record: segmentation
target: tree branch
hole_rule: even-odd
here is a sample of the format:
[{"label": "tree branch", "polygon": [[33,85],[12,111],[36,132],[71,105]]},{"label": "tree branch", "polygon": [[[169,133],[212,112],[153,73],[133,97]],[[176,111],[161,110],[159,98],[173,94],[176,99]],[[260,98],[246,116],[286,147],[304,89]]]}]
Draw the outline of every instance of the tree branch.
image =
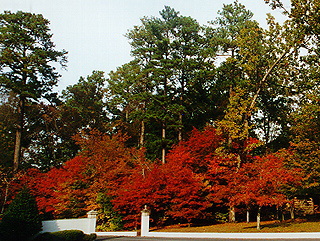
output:
[{"label": "tree branch", "polygon": [[288,52],[289,51],[286,51],[281,54],[281,55],[273,64],[268,70],[265,74],[261,80],[259,84],[259,87],[254,95],[248,110],[248,117],[249,117],[251,112],[255,105],[257,99],[261,91],[262,87],[262,86],[266,81],[268,77],[273,70],[285,56]]}]

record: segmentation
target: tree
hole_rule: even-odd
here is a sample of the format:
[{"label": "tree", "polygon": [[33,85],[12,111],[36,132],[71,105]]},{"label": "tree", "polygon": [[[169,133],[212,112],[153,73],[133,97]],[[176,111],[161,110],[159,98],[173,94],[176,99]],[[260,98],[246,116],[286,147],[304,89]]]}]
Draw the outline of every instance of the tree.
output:
[{"label": "tree", "polygon": [[147,75],[142,69],[137,60],[135,60],[120,67],[115,71],[111,71],[107,80],[108,84],[106,90],[108,98],[108,102],[107,104],[109,112],[113,115],[113,122],[118,128],[126,133],[131,137],[129,141],[134,145],[141,147],[145,147],[146,131],[146,124],[149,120],[149,104],[152,100],[152,91],[153,89],[152,84],[146,76]]},{"label": "tree", "polygon": [[[259,140],[252,138],[248,138],[241,143],[234,138],[231,144],[221,131],[209,126],[205,130],[201,131],[195,129],[188,140],[181,142],[171,150],[167,158],[168,161],[174,161],[178,166],[190,168],[194,174],[202,183],[203,194],[207,193],[206,199],[210,200],[214,206],[230,207],[230,217],[235,218],[234,208],[241,205],[245,205],[248,211],[250,207],[276,206],[280,206],[288,201],[296,187],[301,179],[300,170],[289,166],[287,158],[288,153],[282,152],[267,155],[260,157],[254,155],[254,151],[259,145]],[[239,166],[239,155],[243,162]]]},{"label": "tree", "polygon": [[[73,140],[65,138],[63,134],[67,132],[65,129],[71,126],[66,125],[66,120],[63,115],[61,105],[52,103],[52,104],[41,102],[27,107],[28,113],[25,119],[25,125],[28,131],[25,133],[24,148],[25,156],[20,166],[24,169],[32,167],[36,167],[44,171],[48,171],[51,167],[59,166],[74,156],[74,149],[67,145],[67,144]],[[70,128],[68,133],[72,133]]]},{"label": "tree", "polygon": [[55,47],[51,39],[52,35],[48,26],[50,22],[41,15],[37,14],[25,13],[20,11],[13,13],[7,11],[0,15],[0,86],[10,90],[17,95],[18,101],[18,111],[19,119],[17,123],[15,146],[13,165],[15,172],[18,168],[21,157],[21,143],[23,136],[25,113],[25,106],[28,101],[37,101],[43,97],[49,98],[51,93],[52,88],[57,82],[59,76],[53,63],[57,62],[64,66],[66,59],[66,51],[58,51],[53,48]]},{"label": "tree", "polygon": [[80,77],[79,81],[75,85],[69,86],[63,92],[63,98],[65,103],[65,107],[67,110],[71,109],[70,112],[75,112],[79,116],[72,122],[77,122],[78,128],[72,131],[76,133],[83,129],[97,129],[104,132],[107,128],[107,124],[108,120],[106,111],[105,110],[105,95],[104,86],[106,81],[104,77],[104,72],[100,71],[93,71],[91,75],[86,78]]},{"label": "tree", "polygon": [[55,107],[51,108],[47,108],[48,112],[47,115],[52,116],[54,121],[51,124],[55,125],[55,136],[59,141],[54,142],[57,147],[57,153],[62,154],[61,157],[62,161],[66,161],[71,158],[75,157],[75,156],[79,150],[79,146],[74,141],[73,136],[80,133],[82,131],[90,132],[90,130],[96,129],[102,132],[107,132],[110,130],[110,126],[106,101],[105,83],[104,72],[100,71],[93,71],[92,74],[87,76],[86,78],[80,77],[78,83],[69,86],[64,90],[62,91],[61,102]]},{"label": "tree", "polygon": [[[254,59],[256,60],[262,57],[261,51],[262,41],[262,30],[257,22],[252,19],[253,13],[245,8],[245,6],[235,1],[234,3],[223,6],[222,10],[218,12],[220,16],[215,19],[212,23],[216,25],[208,29],[211,37],[211,44],[217,45],[220,51],[227,53],[227,57],[223,63],[217,68],[217,73],[216,82],[214,86],[217,90],[219,103],[219,109],[222,113],[219,119],[215,121],[218,128],[222,130],[223,134],[227,139],[227,143],[225,153],[235,152],[231,143],[237,142],[241,147],[251,134],[252,124],[244,120],[246,120],[250,103],[249,97],[254,89],[260,74],[257,69],[260,67],[258,61],[254,62],[257,66],[250,68],[251,74],[246,67],[248,64],[253,62],[250,58],[249,54],[255,55]],[[238,155],[238,166],[245,160],[241,160],[241,156],[245,156],[244,153],[234,153]],[[239,148],[237,151],[242,151]]]},{"label": "tree", "polygon": [[0,147],[0,154],[1,168],[10,168],[12,165],[12,159],[14,147],[14,123],[16,123],[17,117],[15,114],[15,104],[16,100],[12,94],[3,92],[3,94],[0,98],[0,136],[1,140]]},{"label": "tree", "polygon": [[290,202],[293,197],[292,195],[294,190],[299,186],[302,179],[301,170],[297,168],[288,166],[287,154],[285,150],[279,152],[266,155],[261,157],[255,156],[250,163],[245,163],[241,169],[231,177],[230,175],[230,183],[233,189],[237,189],[237,193],[232,198],[234,203],[238,204],[245,204],[248,208],[255,205],[258,207],[257,220],[257,229],[260,229],[260,216],[261,208],[267,206],[272,206],[281,207],[285,204]]},{"label": "tree", "polygon": [[301,106],[296,112],[292,113],[292,124],[291,129],[293,134],[293,142],[291,142],[293,165],[299,167],[305,175],[306,178],[300,191],[301,195],[316,196],[320,191],[320,181],[319,177],[320,169],[319,163],[320,157],[320,120],[319,90],[316,86],[313,91],[309,91],[301,98],[300,102]]},{"label": "tree", "polygon": [[242,30],[249,27],[253,21],[252,22],[253,13],[249,10],[246,9],[244,5],[236,1],[231,4],[224,4],[222,10],[217,12],[220,16],[210,23],[218,26],[214,29],[212,39],[214,45],[218,45],[220,49],[223,53],[229,53],[232,58],[236,55],[239,48],[237,44],[237,40],[238,36]]},{"label": "tree", "polygon": [[[168,156],[168,160],[174,160],[182,166],[186,166],[192,169],[200,179],[208,193],[208,199],[212,201],[215,205],[219,205],[230,206],[230,220],[234,221],[235,216],[232,210],[236,204],[232,202],[232,198],[236,193],[237,189],[233,189],[230,184],[230,177],[234,176],[239,168],[239,158],[244,159],[244,158],[249,159],[248,154],[256,146],[255,142],[251,143],[247,140],[240,143],[236,141],[230,142],[223,132],[211,126],[208,126],[202,131],[194,129],[188,140],[179,143],[179,145],[174,148]],[[249,151],[244,152],[245,148]]]},{"label": "tree", "polygon": [[2,219],[0,225],[0,236],[2,240],[14,241],[21,240],[29,240],[35,235],[42,230],[42,225],[38,210],[36,201],[34,197],[30,193],[28,189],[22,189],[9,206]]},{"label": "tree", "polygon": [[[268,15],[268,29],[264,30],[256,22],[251,20],[252,15],[240,4],[236,2],[233,4],[225,5],[220,17],[213,23],[218,24],[219,22],[223,25],[216,28],[216,33],[212,35],[212,42],[222,44],[226,42],[225,49],[231,51],[231,56],[218,68],[220,86],[224,87],[224,93],[228,93],[231,98],[241,92],[242,99],[244,96],[247,102],[243,106],[242,119],[239,124],[245,126],[244,130],[252,136],[257,136],[266,143],[266,147],[274,149],[286,147],[289,145],[289,129],[287,125],[289,113],[294,110],[295,102],[298,98],[300,88],[296,86],[300,81],[301,60],[299,60],[299,51],[304,48],[310,49],[309,41],[304,29],[299,27],[290,19],[282,25],[276,22],[272,16]],[[272,1],[275,5],[283,7],[278,1]],[[229,87],[229,93],[225,89]]]},{"label": "tree", "polygon": [[305,179],[299,194],[312,196],[319,192],[319,167],[318,163],[319,157],[319,81],[319,39],[320,33],[319,16],[318,12],[320,6],[318,1],[291,1],[291,6],[289,10],[285,8],[281,0],[274,0],[270,1],[264,1],[274,8],[279,8],[288,16],[290,23],[291,33],[287,36],[297,40],[296,47],[298,54],[295,55],[297,62],[292,70],[289,65],[284,67],[291,70],[291,74],[290,82],[295,98],[294,111],[291,112],[286,124],[290,128],[286,139],[290,138],[293,158],[292,165],[300,168],[305,174]]},{"label": "tree", "polygon": [[135,169],[131,175],[124,179],[122,184],[115,194],[115,199],[112,201],[116,209],[124,216],[125,226],[133,228],[139,223],[140,212],[145,204],[152,210],[152,218],[155,225],[162,225],[166,224],[191,222],[199,218],[203,218],[207,215],[205,210],[211,205],[202,194],[202,185],[200,181],[190,168],[186,167],[182,167],[180,162],[170,161],[164,164],[158,163],[153,163],[143,172],[139,169]]},{"label": "tree", "polygon": [[103,133],[96,130],[92,130],[88,132],[83,132],[75,137],[77,143],[81,149],[77,156],[69,160],[59,167],[52,168],[44,174],[37,169],[29,169],[19,180],[16,184],[17,187],[24,185],[30,189],[35,196],[41,213],[44,217],[66,218],[83,217],[89,211],[94,209],[99,211],[99,224],[105,228],[113,228],[107,224],[113,224],[121,219],[120,215],[115,217],[118,213],[112,211],[111,200],[116,196],[118,191],[123,184],[123,180],[132,174],[134,168],[142,173],[147,167],[147,162],[144,157],[144,150],[130,147],[126,147],[127,136],[120,134],[111,135]]},{"label": "tree", "polygon": [[137,26],[127,34],[132,46],[132,53],[140,66],[143,78],[141,80],[148,85],[149,100],[145,112],[148,117],[149,130],[154,130],[153,132],[149,131],[149,136],[154,138],[154,141],[149,140],[147,143],[151,146],[156,147],[161,150],[153,150],[153,152],[159,152],[162,160],[164,163],[167,150],[174,143],[182,139],[184,134],[191,130],[193,125],[203,126],[208,119],[212,111],[211,103],[207,93],[210,87],[211,80],[213,76],[213,64],[214,52],[210,50],[204,34],[203,30],[197,22],[190,17],[181,16],[180,13],[167,6],[160,12],[161,18],[152,17],[141,19],[141,26]]}]

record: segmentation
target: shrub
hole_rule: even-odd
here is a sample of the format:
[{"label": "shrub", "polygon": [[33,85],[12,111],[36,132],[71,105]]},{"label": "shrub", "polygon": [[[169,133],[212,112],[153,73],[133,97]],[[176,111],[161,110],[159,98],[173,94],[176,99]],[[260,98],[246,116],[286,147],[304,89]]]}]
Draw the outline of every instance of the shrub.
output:
[{"label": "shrub", "polygon": [[92,241],[96,240],[96,234],[92,234],[88,235],[84,234],[82,231],[78,230],[64,230],[66,231],[61,231],[49,233],[44,233],[37,236],[33,241]]},{"label": "shrub", "polygon": [[96,240],[97,236],[96,234],[91,234],[89,235],[85,235],[84,239],[82,240],[85,241],[92,241]]},{"label": "shrub", "polygon": [[219,222],[220,223],[224,223],[228,222],[229,216],[229,214],[227,213],[216,212],[214,215],[215,221]]},{"label": "shrub", "polygon": [[42,225],[36,201],[34,197],[30,193],[28,189],[24,188],[17,195],[8,208],[4,215],[0,224],[0,240],[12,241],[25,240],[29,240],[35,235],[42,230]]},{"label": "shrub", "polygon": [[97,199],[97,203],[100,204],[101,209],[99,211],[98,220],[98,224],[96,228],[97,230],[102,231],[118,231],[123,229],[123,226],[122,217],[119,213],[115,211],[112,202],[112,197],[107,195],[103,193],[98,193]]},{"label": "shrub", "polygon": [[46,232],[48,233],[43,233],[39,235],[31,241],[64,241],[66,240],[60,237],[56,236],[52,233]]},{"label": "shrub", "polygon": [[67,241],[82,241],[85,235],[82,231],[78,230],[64,230],[66,231],[61,231],[53,233],[56,237],[62,238],[62,240]]}]

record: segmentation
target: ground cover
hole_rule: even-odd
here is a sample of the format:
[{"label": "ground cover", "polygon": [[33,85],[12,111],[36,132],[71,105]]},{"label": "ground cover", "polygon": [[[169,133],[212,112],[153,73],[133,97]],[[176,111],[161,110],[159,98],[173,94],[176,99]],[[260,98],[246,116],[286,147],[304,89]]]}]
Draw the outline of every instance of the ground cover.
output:
[{"label": "ground cover", "polygon": [[280,232],[320,232],[320,220],[305,220],[299,219],[299,220],[279,222],[280,221],[267,221],[261,222],[261,230],[256,230],[256,222],[244,223],[229,223],[217,224],[208,226],[192,227],[178,225],[165,227],[160,229],[153,230],[159,232],[206,232],[231,233],[238,232],[242,233],[263,232],[275,233]]}]

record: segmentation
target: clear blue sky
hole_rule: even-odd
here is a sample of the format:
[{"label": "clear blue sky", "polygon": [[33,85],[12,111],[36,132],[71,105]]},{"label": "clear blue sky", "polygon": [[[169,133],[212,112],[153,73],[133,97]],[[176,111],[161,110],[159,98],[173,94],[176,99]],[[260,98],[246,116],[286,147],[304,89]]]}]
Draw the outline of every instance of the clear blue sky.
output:
[{"label": "clear blue sky", "polygon": [[[67,86],[75,83],[79,80],[80,76],[86,76],[91,74],[93,70],[99,70],[103,71],[107,74],[112,70],[131,60],[130,51],[130,46],[124,35],[135,25],[140,25],[140,18],[147,16],[159,16],[159,11],[163,9],[166,5],[172,7],[183,15],[193,17],[201,24],[205,24],[217,17],[217,11],[221,9],[224,4],[231,4],[234,0],[0,0],[0,8],[2,13],[5,9],[14,12],[20,10],[28,12],[40,13],[51,22],[50,27],[53,34],[53,40],[58,50],[64,49],[68,51],[68,65],[67,70],[61,70],[62,77],[59,82],[59,90],[63,89]],[[279,11],[273,11],[264,2],[264,0],[238,0],[254,13],[254,18],[265,28],[265,23],[266,13],[270,12],[281,21],[284,20]],[[289,0],[285,0],[287,7],[289,7]]]}]

